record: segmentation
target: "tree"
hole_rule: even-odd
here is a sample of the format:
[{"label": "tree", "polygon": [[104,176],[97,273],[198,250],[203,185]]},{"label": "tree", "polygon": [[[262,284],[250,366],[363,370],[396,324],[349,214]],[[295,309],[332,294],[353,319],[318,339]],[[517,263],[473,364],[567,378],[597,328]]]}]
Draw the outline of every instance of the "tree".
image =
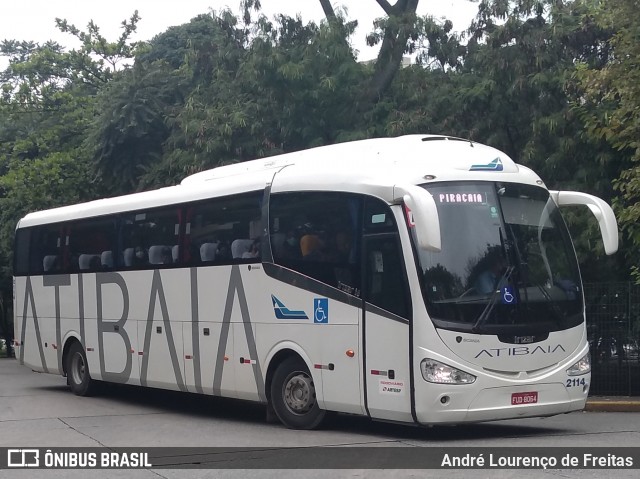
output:
[{"label": "tree", "polygon": [[[449,32],[447,24],[425,21],[421,35],[432,39],[420,58],[424,67],[414,66],[400,70],[387,98],[390,107],[385,134],[438,132],[472,139],[502,149],[518,162],[535,169],[551,189],[573,189],[593,193],[611,202],[615,195],[612,183],[620,171],[619,155],[603,140],[586,134],[583,117],[574,107],[581,95],[575,76],[577,62],[599,68],[608,61],[610,50],[606,43],[612,31],[593,22],[591,1],[486,1],[480,2],[478,14],[468,33],[470,38],[465,49],[458,50],[458,38]],[[605,277],[604,272],[614,279],[628,268],[621,255],[604,259],[597,224],[587,211],[564,211],[571,228],[586,278]]]},{"label": "tree", "polygon": [[11,289],[11,274],[13,235],[17,221],[28,212],[97,198],[102,192],[100,179],[92,174],[91,156],[84,142],[91,128],[94,113],[96,95],[101,88],[110,81],[120,61],[133,55],[134,45],[128,42],[138,20],[137,13],[123,23],[123,34],[116,43],[108,43],[99,33],[98,27],[91,22],[86,33],[62,20],[58,20],[58,27],[78,37],[83,42],[80,49],[67,52],[57,43],[49,42],[40,45],[34,42],[9,40],[0,43],[0,54],[9,58],[9,65],[0,75],[0,287],[6,295]]},{"label": "tree", "polygon": [[407,43],[410,38],[416,39],[416,11],[419,0],[398,0],[392,5],[385,0],[376,0],[387,15],[387,18],[376,21],[376,30],[367,38],[369,45],[375,45],[381,42],[380,49],[375,64],[374,73],[371,79],[367,93],[370,99],[376,101],[380,99],[390,86],[400,66],[404,53],[412,50],[412,46]]},{"label": "tree", "polygon": [[611,49],[611,54],[604,66],[596,67],[583,63],[578,74],[585,93],[576,106],[585,119],[587,130],[591,137],[608,142],[617,152],[620,173],[615,182],[615,188],[620,194],[616,206],[618,217],[626,237],[634,247],[629,250],[629,258],[636,263],[633,267],[636,280],[640,283],[640,270],[637,264],[637,259],[640,255],[640,123],[638,115],[640,108],[640,21],[637,16],[638,0],[610,0],[595,2],[594,20],[603,29],[609,29],[615,32],[602,47]]},{"label": "tree", "polygon": [[155,163],[160,162],[163,154],[163,145],[170,133],[166,120],[173,108],[182,103],[181,79],[175,70],[171,69],[165,62],[159,60],[151,63],[137,61],[134,67],[116,73],[108,85],[102,88],[97,96],[97,114],[87,137],[86,145],[92,154],[95,174],[101,179],[109,194],[122,194],[137,190],[140,186],[140,176]]},{"label": "tree", "polygon": [[[367,67],[357,63],[351,49],[344,49],[342,33],[328,24],[303,23],[301,19],[278,16],[272,21],[261,15],[249,26],[241,24],[229,11],[196,18],[186,25],[172,31],[173,40],[183,36],[180,28],[193,30],[197,21],[202,32],[205,24],[208,33],[192,43],[179,73],[188,89],[184,102],[167,119],[171,133],[166,143],[162,160],[150,166],[142,180],[145,185],[174,183],[189,173],[228,162],[246,160],[367,135],[357,129],[364,122],[354,106],[366,80]],[[151,56],[157,43],[151,44]]]},{"label": "tree", "polygon": [[135,55],[138,44],[129,40],[135,32],[140,18],[137,9],[128,20],[121,21],[122,32],[119,38],[114,42],[110,42],[100,34],[100,28],[92,21],[88,22],[87,31],[82,31],[65,19],[56,18],[56,25],[60,31],[74,35],[81,43],[81,49],[70,51],[67,56],[70,69],[73,74],[72,79],[78,79],[98,87],[102,83],[106,83],[119,68]]}]

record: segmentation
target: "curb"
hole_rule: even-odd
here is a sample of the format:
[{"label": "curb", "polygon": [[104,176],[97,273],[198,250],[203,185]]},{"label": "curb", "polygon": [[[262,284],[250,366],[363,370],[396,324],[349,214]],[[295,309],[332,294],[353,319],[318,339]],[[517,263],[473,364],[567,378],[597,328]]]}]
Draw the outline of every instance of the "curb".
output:
[{"label": "curb", "polygon": [[590,412],[640,412],[640,398],[637,399],[633,398],[619,398],[614,399],[602,398],[595,398],[593,399],[588,399],[584,410]]}]

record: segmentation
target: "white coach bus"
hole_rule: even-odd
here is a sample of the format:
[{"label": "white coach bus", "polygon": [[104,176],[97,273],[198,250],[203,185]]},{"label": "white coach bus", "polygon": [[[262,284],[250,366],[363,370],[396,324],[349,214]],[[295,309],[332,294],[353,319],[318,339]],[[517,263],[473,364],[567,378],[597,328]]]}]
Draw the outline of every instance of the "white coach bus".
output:
[{"label": "white coach bus", "polygon": [[246,399],[268,404],[288,428],[316,428],[329,410],[367,416],[379,420],[420,424],[453,423],[551,415],[583,409],[590,386],[590,367],[582,286],[574,249],[558,207],[586,204],[598,220],[606,254],[615,253],[618,243],[617,223],[610,207],[601,199],[579,192],[549,191],[535,173],[493,148],[457,138],[415,135],[339,144],[216,168],[188,177],[178,186],[27,214],[16,229],[14,296],[16,357],[32,370],[65,375],[74,394],[89,395],[98,380]]}]

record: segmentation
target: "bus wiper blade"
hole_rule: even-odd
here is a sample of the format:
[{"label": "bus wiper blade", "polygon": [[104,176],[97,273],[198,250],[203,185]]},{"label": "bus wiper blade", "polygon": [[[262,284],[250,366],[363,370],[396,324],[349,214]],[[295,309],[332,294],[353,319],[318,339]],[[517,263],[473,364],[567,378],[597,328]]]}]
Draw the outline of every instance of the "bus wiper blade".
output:
[{"label": "bus wiper blade", "polygon": [[497,304],[497,300],[501,293],[502,285],[506,283],[510,277],[515,268],[513,265],[512,265],[507,267],[507,268],[497,283],[496,288],[492,294],[490,300],[487,304],[479,317],[472,327],[472,331],[475,332],[486,322],[495,306]]}]

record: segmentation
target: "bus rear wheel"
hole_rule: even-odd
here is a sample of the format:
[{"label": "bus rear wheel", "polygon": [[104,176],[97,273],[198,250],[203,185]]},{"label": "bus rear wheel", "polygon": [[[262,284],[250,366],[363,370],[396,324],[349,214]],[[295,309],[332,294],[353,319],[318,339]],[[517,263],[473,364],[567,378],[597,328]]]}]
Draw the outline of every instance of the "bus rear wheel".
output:
[{"label": "bus rear wheel", "polygon": [[271,386],[271,398],[273,409],[280,420],[287,428],[308,430],[318,428],[326,417],[326,411],[319,408],[316,398],[315,386],[311,375],[304,361],[298,357],[290,357],[282,362],[275,371]]},{"label": "bus rear wheel", "polygon": [[74,342],[71,346],[66,357],[66,366],[67,382],[72,392],[77,395],[82,396],[91,396],[95,389],[95,381],[91,379],[86,356],[84,349],[78,342]]}]

